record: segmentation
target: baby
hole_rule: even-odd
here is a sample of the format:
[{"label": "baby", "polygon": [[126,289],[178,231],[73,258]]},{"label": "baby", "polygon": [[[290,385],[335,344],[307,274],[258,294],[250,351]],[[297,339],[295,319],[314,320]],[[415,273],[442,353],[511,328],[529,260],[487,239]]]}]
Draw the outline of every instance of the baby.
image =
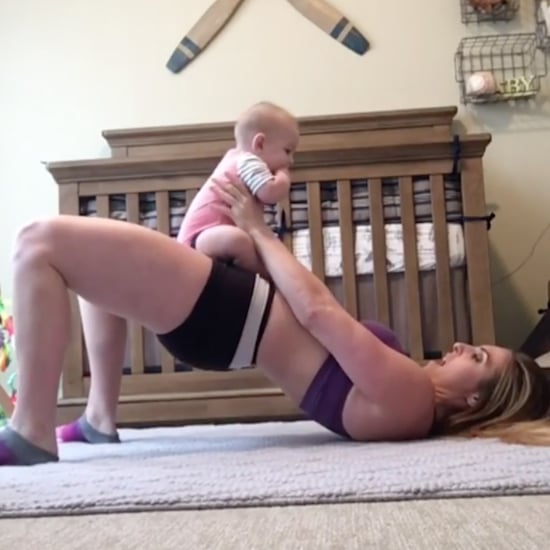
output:
[{"label": "baby", "polygon": [[233,221],[213,207],[219,200],[210,185],[211,179],[226,180],[228,174],[239,177],[255,197],[265,204],[275,204],[288,195],[290,187],[289,170],[293,162],[293,155],[299,140],[299,130],[297,120],[285,110],[269,102],[261,102],[246,110],[239,118],[234,127],[235,146],[226,153],[209,178],[201,188],[189,206],[179,231],[177,240],[193,247],[211,257],[233,262],[243,268],[263,274],[263,268],[252,241],[248,234],[234,225]]}]

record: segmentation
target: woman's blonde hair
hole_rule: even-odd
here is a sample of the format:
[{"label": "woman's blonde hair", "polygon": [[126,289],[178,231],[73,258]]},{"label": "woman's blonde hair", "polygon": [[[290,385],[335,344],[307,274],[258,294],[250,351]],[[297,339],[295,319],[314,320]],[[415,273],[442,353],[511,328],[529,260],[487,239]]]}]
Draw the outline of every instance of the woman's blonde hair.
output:
[{"label": "woman's blonde hair", "polygon": [[474,406],[462,411],[453,413],[437,423],[436,432],[442,435],[455,435],[467,437],[485,437],[498,438],[506,442],[530,445],[550,445],[550,384],[544,369],[532,358],[520,352],[512,352],[512,357],[506,368],[481,388],[478,402]]}]

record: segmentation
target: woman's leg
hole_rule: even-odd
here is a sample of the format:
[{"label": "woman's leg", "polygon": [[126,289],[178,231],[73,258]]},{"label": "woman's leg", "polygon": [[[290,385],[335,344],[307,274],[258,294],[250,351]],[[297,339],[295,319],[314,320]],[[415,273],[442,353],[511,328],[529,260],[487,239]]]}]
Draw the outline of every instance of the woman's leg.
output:
[{"label": "woman's leg", "polygon": [[57,452],[55,436],[56,399],[63,358],[70,336],[69,289],[96,306],[117,316],[132,319],[155,333],[169,332],[187,318],[206,283],[211,267],[210,259],[189,247],[185,247],[158,232],[125,222],[81,217],[60,216],[51,220],[31,224],[19,234],[14,261],[14,321],[17,328],[18,364],[18,399],[11,423],[13,429],[31,443],[50,452]]},{"label": "woman's leg", "polygon": [[116,433],[116,413],[119,397],[126,344],[127,328],[126,320],[100,309],[89,303],[82,300],[81,307],[85,340],[90,364],[91,384],[85,416],[87,421],[98,431],[107,434]]},{"label": "woman's leg", "polygon": [[82,441],[93,443],[118,442],[116,427],[116,411],[118,403],[126,344],[127,330],[126,320],[101,309],[86,301],[81,299],[80,306],[84,335],[90,365],[91,383],[86,410],[83,417],[71,423],[57,428],[57,438],[63,441]]}]

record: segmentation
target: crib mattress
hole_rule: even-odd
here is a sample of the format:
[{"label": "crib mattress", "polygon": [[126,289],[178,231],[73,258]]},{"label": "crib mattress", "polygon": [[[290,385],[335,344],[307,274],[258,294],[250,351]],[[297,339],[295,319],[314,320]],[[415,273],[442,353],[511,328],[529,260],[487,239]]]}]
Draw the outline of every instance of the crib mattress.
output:
[{"label": "crib mattress", "polygon": [[[325,226],[322,231],[325,256],[325,276],[330,277],[343,276],[342,267],[343,263],[340,228],[333,226]],[[405,267],[403,229],[401,224],[385,224],[386,266],[388,273],[404,271]],[[357,275],[372,274],[374,269],[372,230],[371,225],[357,225],[355,229],[355,267]],[[430,223],[417,223],[416,232],[418,267],[420,271],[431,270],[435,269],[437,260],[436,255],[434,225]],[[457,267],[465,264],[465,248],[463,228],[461,224],[453,223],[447,224],[450,266]],[[310,233],[308,229],[300,229],[293,233],[293,252],[297,259],[307,268],[311,271],[311,261],[312,255]]]}]

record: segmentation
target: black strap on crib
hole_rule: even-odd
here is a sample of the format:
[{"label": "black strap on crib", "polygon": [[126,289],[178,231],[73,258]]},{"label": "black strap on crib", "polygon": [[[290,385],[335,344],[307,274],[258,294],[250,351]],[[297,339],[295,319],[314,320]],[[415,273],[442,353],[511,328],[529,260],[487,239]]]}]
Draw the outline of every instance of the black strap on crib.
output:
[{"label": "black strap on crib", "polygon": [[453,165],[452,169],[451,176],[455,181],[460,181],[460,168],[461,148],[461,144],[459,135],[455,134],[453,137],[452,152],[453,150]]},{"label": "black strap on crib", "polygon": [[[461,176],[460,169],[460,163],[462,150],[461,145],[460,136],[456,133],[453,137],[452,147],[453,159],[453,164],[451,174],[447,177],[456,182],[460,183]],[[487,230],[491,230],[491,222],[496,216],[493,211],[489,214],[484,216],[462,216],[456,220],[452,221],[461,221],[465,223],[484,221],[487,226]],[[292,227],[286,224],[286,212],[281,210],[280,222],[278,226],[276,226],[275,231],[280,240],[285,234],[292,231]],[[394,223],[399,223],[400,219],[396,219]],[[385,221],[389,223],[392,221],[387,219]]]},{"label": "black strap on crib", "polygon": [[[491,222],[496,216],[493,211],[489,214],[484,216],[462,216],[452,219],[453,222],[463,222],[463,223],[484,221],[486,223],[488,232],[491,228]],[[292,232],[292,227],[286,224],[286,215],[283,210],[281,217],[281,223],[273,229],[278,238],[281,240],[285,234]],[[384,221],[390,223],[401,223],[401,218],[389,218]],[[416,220],[417,222],[423,220]]]},{"label": "black strap on crib", "polygon": [[[453,156],[453,165],[450,177],[453,180],[460,183],[460,174],[461,144],[460,138],[458,134],[454,134],[452,148]],[[487,226],[487,230],[491,230],[491,222],[496,216],[493,211],[489,214],[484,216],[462,216],[461,219],[464,223],[471,222],[485,221]]]},{"label": "black strap on crib", "polygon": [[[497,216],[493,211],[489,214],[484,216],[461,216],[453,219],[454,222],[465,222],[463,223],[484,221],[486,223],[488,232],[491,228],[491,222]],[[274,232],[281,241],[285,234],[292,232],[292,227],[287,225],[286,220],[286,212],[282,210],[280,224],[275,227]],[[385,222],[390,223],[398,223],[402,220],[399,218],[394,219],[385,219]]]},{"label": "black strap on crib", "polygon": [[281,241],[285,233],[289,233],[292,229],[287,225],[286,220],[286,212],[283,210],[281,210],[280,222],[278,226],[276,226],[275,231],[275,232]]},{"label": "black strap on crib", "polygon": [[496,217],[496,213],[492,212],[490,214],[483,216],[462,216],[462,221],[465,222],[472,222],[485,221],[487,226],[487,230],[491,230],[491,224],[492,220]]}]

